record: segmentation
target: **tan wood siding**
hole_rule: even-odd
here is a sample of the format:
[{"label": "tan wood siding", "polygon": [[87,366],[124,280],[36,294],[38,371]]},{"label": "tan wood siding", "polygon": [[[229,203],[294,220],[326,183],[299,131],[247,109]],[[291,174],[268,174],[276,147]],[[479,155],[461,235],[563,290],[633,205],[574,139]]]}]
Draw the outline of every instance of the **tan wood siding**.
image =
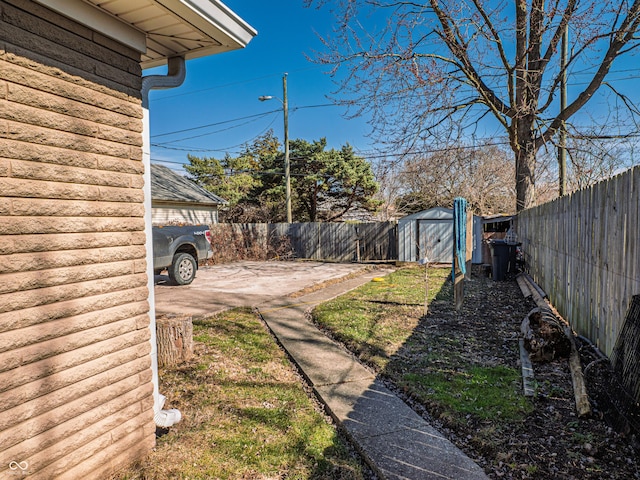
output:
[{"label": "tan wood siding", "polygon": [[218,223],[218,212],[217,207],[182,206],[160,205],[154,204],[152,208],[152,221],[154,225],[163,225],[171,223],[180,223],[196,225],[202,224],[205,225],[213,225]]},{"label": "tan wood siding", "polygon": [[0,257],[0,477],[11,474],[9,462],[26,462],[29,479],[103,478],[116,468],[143,456],[155,443],[151,374],[148,290],[146,271],[143,194],[141,75],[138,54],[33,2],[24,0],[0,0]]}]

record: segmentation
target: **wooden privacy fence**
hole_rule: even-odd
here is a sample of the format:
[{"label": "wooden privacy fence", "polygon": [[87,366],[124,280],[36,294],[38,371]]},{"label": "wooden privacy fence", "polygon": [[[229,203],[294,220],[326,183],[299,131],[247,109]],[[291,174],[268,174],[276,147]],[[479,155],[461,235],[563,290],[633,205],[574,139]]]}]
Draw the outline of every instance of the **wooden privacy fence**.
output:
[{"label": "wooden privacy fence", "polygon": [[288,254],[296,258],[340,262],[388,261],[397,259],[397,228],[395,222],[355,223],[329,223],[315,222],[308,223],[238,224],[218,224],[211,226],[213,232],[228,228],[231,238],[241,238],[247,251],[275,251],[284,256],[285,245]]},{"label": "wooden privacy fence", "polygon": [[640,167],[636,167],[611,179],[545,204],[520,212],[517,219],[517,231],[531,275],[547,293],[552,303],[578,334],[585,336],[597,345],[607,355],[611,354],[633,295],[640,294]]}]

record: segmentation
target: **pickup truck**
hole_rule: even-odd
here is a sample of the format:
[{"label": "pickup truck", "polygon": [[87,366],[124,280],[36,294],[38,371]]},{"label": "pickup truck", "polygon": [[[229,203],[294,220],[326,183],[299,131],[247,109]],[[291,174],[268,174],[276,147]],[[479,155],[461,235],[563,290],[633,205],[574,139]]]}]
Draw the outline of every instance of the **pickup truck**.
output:
[{"label": "pickup truck", "polygon": [[208,226],[203,225],[195,226],[165,226],[153,227],[153,264],[154,272],[157,276],[166,269],[172,283],[176,285],[188,285],[194,280],[198,265],[213,255],[211,247],[211,234]]}]

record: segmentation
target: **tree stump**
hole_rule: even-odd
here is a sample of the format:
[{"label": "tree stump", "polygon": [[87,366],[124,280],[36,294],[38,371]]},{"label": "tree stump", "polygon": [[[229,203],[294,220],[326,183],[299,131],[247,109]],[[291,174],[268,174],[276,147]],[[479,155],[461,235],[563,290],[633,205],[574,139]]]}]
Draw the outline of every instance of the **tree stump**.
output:
[{"label": "tree stump", "polygon": [[192,317],[183,315],[178,316],[174,315],[168,315],[158,318],[156,322],[157,348],[158,350],[158,363],[159,367],[166,367],[173,366],[191,359],[193,355],[193,332]]}]

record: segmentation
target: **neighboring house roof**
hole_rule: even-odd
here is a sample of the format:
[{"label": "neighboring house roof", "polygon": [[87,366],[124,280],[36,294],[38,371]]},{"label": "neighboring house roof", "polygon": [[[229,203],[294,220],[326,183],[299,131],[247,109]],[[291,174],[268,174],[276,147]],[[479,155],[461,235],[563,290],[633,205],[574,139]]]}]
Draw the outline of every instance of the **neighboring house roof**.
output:
[{"label": "neighboring house roof", "polygon": [[151,168],[151,184],[152,202],[165,202],[188,203],[213,206],[218,205],[227,204],[228,202],[220,197],[206,190],[187,178],[178,174],[166,167],[152,163]]},{"label": "neighboring house roof", "polygon": [[219,0],[137,0],[115,1],[93,0],[36,0],[40,3],[108,36],[128,45],[142,53],[142,60],[141,64],[143,69],[165,64],[169,57],[179,56],[189,59],[210,55],[245,47],[257,32]]}]

